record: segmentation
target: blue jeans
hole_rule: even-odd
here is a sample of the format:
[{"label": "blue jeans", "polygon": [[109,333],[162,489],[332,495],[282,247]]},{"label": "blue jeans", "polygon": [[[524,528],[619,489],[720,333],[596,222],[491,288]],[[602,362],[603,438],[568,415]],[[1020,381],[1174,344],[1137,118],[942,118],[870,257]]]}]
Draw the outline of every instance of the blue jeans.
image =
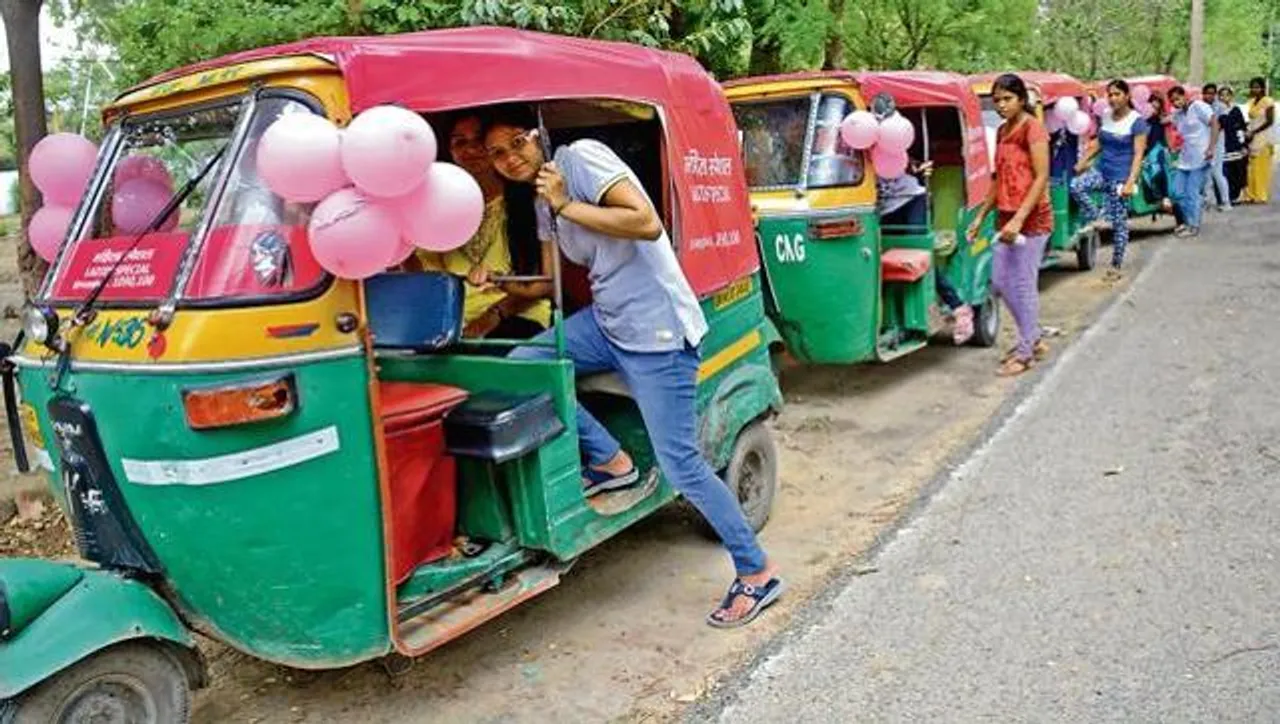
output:
[{"label": "blue jeans", "polygon": [[1208,166],[1202,166],[1196,169],[1187,170],[1175,167],[1172,171],[1171,192],[1172,201],[1178,205],[1185,223],[1189,228],[1196,229],[1200,227],[1203,205],[1203,197],[1204,177]]},{"label": "blue jeans", "polygon": [[[699,354],[690,347],[671,352],[640,353],[623,350],[608,339],[597,324],[592,307],[586,307],[564,320],[567,353],[578,376],[617,370],[629,388],[639,408],[662,474],[704,516],[730,553],[738,575],[752,575],[766,569],[766,556],[732,492],[717,476],[699,450],[696,426],[695,396]],[[622,446],[579,402],[576,409],[579,440],[589,465],[602,465],[618,454]],[[543,347],[519,347],[512,352],[511,359],[554,359],[554,349]],[[533,340],[546,343],[554,342],[554,330],[548,330]]]},{"label": "blue jeans", "polygon": [[1219,149],[1210,163],[1203,182],[1204,192],[1206,199],[1213,199],[1208,195],[1211,188],[1215,191],[1218,205],[1225,208],[1231,208],[1231,199],[1230,188],[1225,173],[1223,157],[1226,151]]}]

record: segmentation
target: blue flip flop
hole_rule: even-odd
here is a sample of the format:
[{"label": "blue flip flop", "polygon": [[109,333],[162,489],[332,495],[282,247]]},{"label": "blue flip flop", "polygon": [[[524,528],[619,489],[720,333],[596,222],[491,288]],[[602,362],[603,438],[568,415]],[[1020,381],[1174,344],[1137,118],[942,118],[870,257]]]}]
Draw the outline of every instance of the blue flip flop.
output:
[{"label": "blue flip flop", "polygon": [[628,471],[620,475],[615,475],[593,469],[588,466],[584,468],[584,473],[587,483],[584,487],[584,495],[588,498],[607,492],[619,490],[636,485],[641,478],[638,469],[633,465]]},{"label": "blue flip flop", "polygon": [[[773,577],[763,585],[757,586],[746,583],[740,579],[736,579],[728,590],[719,607],[707,616],[707,624],[713,627],[723,629],[742,627],[752,622],[766,609],[777,601],[785,590],[785,582],[779,577]],[[735,598],[740,595],[746,596],[752,599],[752,606],[743,617],[730,621],[719,618],[715,615],[731,607]]]}]

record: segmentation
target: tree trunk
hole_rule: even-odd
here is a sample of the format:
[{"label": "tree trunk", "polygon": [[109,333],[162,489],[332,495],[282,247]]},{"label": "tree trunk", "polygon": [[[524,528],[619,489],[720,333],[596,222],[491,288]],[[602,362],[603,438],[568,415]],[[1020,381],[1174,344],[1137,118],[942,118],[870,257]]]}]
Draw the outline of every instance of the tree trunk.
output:
[{"label": "tree trunk", "polygon": [[29,299],[35,294],[47,270],[47,265],[31,248],[25,231],[40,202],[40,196],[29,174],[28,161],[32,148],[47,134],[39,35],[39,18],[42,0],[0,0],[0,14],[4,20],[10,68],[21,201],[22,230],[19,236],[17,254],[18,269],[25,295]]},{"label": "tree trunk", "polygon": [[1205,5],[1204,0],[1192,0],[1191,5],[1190,34],[1189,71],[1188,79],[1190,83],[1197,86],[1202,84],[1204,80],[1204,39]]},{"label": "tree trunk", "polygon": [[831,14],[831,23],[828,29],[828,34],[825,52],[824,68],[829,70],[846,68],[844,29],[844,16],[845,4],[844,0],[832,0],[829,4],[829,10]]}]

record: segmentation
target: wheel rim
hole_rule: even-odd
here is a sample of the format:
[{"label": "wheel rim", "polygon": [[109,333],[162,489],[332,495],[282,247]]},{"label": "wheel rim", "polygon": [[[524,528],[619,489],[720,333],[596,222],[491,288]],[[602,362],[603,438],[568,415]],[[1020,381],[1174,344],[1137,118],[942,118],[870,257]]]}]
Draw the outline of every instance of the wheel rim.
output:
[{"label": "wheel rim", "polygon": [[112,674],[96,678],[83,684],[70,695],[57,720],[69,724],[155,724],[157,720],[157,706],[154,698],[143,682],[126,674]]},{"label": "wheel rim", "polygon": [[994,340],[998,334],[999,316],[999,307],[994,295],[989,295],[988,299],[984,307],[987,312],[983,317],[982,321],[985,337],[990,340]]},{"label": "wheel rim", "polygon": [[748,517],[752,517],[763,496],[763,490],[766,483],[764,457],[755,449],[748,451],[743,457],[737,473],[737,497],[740,505]]}]

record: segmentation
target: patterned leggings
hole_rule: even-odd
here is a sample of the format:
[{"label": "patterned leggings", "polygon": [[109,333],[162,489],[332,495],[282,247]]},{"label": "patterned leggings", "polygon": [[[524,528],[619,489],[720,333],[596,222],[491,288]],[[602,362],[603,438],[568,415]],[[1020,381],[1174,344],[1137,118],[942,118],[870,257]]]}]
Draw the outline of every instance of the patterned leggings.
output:
[{"label": "patterned leggings", "polygon": [[1117,183],[1107,181],[1096,169],[1091,169],[1072,181],[1071,190],[1073,197],[1084,212],[1085,218],[1090,222],[1098,218],[1099,211],[1088,194],[1101,191],[1104,197],[1106,217],[1113,229],[1113,243],[1112,266],[1117,269],[1121,268],[1129,239],[1128,218],[1128,200],[1117,193]]}]

